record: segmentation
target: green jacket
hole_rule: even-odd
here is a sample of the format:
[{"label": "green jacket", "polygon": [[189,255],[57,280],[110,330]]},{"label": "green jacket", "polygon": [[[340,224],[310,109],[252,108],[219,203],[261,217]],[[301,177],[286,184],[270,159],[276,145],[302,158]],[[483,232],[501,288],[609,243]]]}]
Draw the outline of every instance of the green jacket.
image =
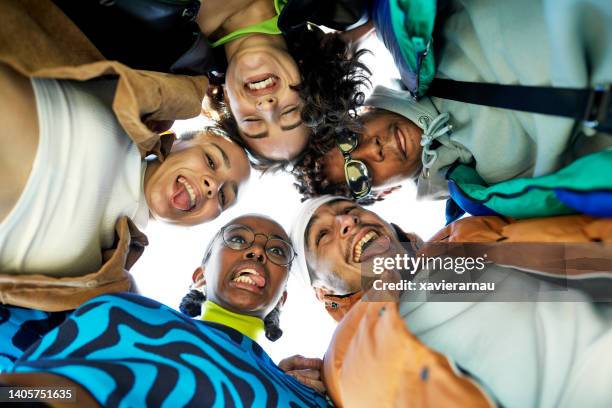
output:
[{"label": "green jacket", "polygon": [[[437,51],[437,76],[455,80],[528,85],[549,85],[563,87],[583,87],[612,82],[612,25],[605,19],[612,14],[612,3],[608,0],[517,0],[513,1],[493,0],[482,2],[463,0],[451,0],[449,6],[449,14],[438,29],[443,40]],[[423,198],[438,199],[448,197],[445,175],[449,165],[456,162],[469,163],[473,161],[478,174],[489,185],[516,178],[543,176],[554,172],[585,155],[612,146],[612,137],[601,133],[593,134],[574,123],[571,119],[479,106],[437,98],[413,100],[408,92],[394,91],[377,88],[367,104],[402,114],[423,128],[416,111],[428,109],[433,120],[438,114],[449,113],[447,120],[442,120],[422,141],[425,150],[437,153],[424,156],[424,168],[418,179],[418,195]],[[451,124],[453,130],[441,131]],[[434,139],[442,144],[435,148]]]}]

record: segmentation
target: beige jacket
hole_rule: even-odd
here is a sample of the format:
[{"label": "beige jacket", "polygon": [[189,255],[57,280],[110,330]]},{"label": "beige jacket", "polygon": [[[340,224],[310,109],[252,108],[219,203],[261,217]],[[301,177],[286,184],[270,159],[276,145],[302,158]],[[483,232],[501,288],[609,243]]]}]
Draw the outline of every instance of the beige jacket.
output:
[{"label": "beige jacket", "polygon": [[[155,72],[134,70],[120,63],[106,60],[77,27],[50,0],[2,0],[0,4],[0,15],[2,19],[0,26],[0,62],[5,63],[27,76],[80,80],[86,80],[102,76],[117,77],[118,83],[112,107],[121,125],[138,147],[143,157],[154,153],[161,161],[172,145],[173,137],[160,137],[159,133],[168,129],[174,120],[195,117],[200,113],[202,100],[208,84],[207,77],[188,77]],[[133,286],[128,270],[138,258],[147,244],[147,239],[126,217],[117,221],[114,247],[103,251],[104,264],[98,271],[81,277],[65,278],[54,278],[41,275],[24,275],[4,274],[0,270],[0,302],[13,305],[49,311],[58,311],[75,309],[83,302],[100,294],[130,290]]]}]

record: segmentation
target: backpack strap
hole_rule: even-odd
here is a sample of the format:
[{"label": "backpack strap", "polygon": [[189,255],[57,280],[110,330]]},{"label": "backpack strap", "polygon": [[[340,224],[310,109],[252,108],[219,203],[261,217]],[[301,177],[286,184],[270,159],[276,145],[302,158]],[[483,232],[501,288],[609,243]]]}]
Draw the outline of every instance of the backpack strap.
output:
[{"label": "backpack strap", "polygon": [[435,78],[427,91],[428,95],[468,103],[535,113],[567,117],[583,122],[587,126],[603,132],[612,133],[612,101],[610,84],[589,89],[562,88],[550,87],[509,85],[456,81],[439,78]]}]

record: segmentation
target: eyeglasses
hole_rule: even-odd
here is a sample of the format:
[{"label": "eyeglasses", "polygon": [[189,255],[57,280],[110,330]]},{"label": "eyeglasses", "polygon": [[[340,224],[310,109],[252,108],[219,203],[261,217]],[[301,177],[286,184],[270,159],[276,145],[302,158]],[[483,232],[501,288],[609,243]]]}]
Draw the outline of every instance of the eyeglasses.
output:
[{"label": "eyeglasses", "polygon": [[271,238],[262,233],[254,233],[249,227],[238,224],[232,224],[222,228],[221,233],[224,243],[228,247],[234,250],[242,250],[250,248],[254,243],[256,236],[261,235],[265,237],[266,241],[264,245],[264,250],[269,260],[275,264],[281,266],[287,266],[291,264],[296,255],[292,245],[286,241],[278,238]]},{"label": "eyeglasses", "polygon": [[354,151],[358,146],[359,142],[357,134],[350,131],[344,131],[337,136],[336,143],[344,158],[344,171],[347,185],[354,198],[358,200],[366,197],[370,194],[372,186],[371,177],[368,169],[366,165],[363,161],[351,158],[350,153]]}]

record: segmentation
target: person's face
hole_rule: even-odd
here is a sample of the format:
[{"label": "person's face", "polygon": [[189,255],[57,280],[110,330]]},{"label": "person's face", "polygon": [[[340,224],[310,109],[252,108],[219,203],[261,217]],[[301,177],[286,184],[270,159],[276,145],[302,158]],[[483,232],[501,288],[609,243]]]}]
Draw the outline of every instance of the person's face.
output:
[{"label": "person's face", "polygon": [[255,152],[264,157],[275,160],[291,160],[304,150],[310,136],[310,130],[301,120],[301,102],[297,91],[293,90],[290,86],[299,84],[300,76],[298,68],[292,57],[284,49],[261,45],[247,48],[236,53],[229,62],[226,78],[225,93],[230,109],[238,125],[240,134],[247,146]]},{"label": "person's face", "polygon": [[[240,225],[247,226],[256,234],[254,242],[250,248],[239,250],[232,249],[226,246],[221,236],[217,237],[212,248],[211,256],[204,266],[204,278],[206,282],[206,298],[231,311],[263,318],[275,307],[278,302],[286,296],[285,289],[290,266],[279,266],[271,261],[269,255],[264,249],[267,238],[275,238],[291,242],[284,229],[274,221],[260,216],[245,216],[232,221],[227,225]],[[275,251],[281,251],[280,245],[268,249]]]},{"label": "person's face", "polygon": [[[421,147],[420,142],[422,132],[419,127],[404,117],[390,112],[385,111],[374,116],[365,114],[362,131],[358,133],[359,145],[350,155],[352,159],[362,160],[368,168],[372,179],[372,188],[383,189],[400,183],[415,174],[420,166]],[[323,170],[327,179],[334,184],[342,184],[346,183],[344,171],[344,159],[340,149],[334,147],[324,156]]]},{"label": "person's face", "polygon": [[151,213],[154,218],[178,225],[194,225],[214,219],[223,211],[235,203],[240,189],[249,177],[250,169],[247,157],[243,149],[234,143],[223,137],[209,133],[202,132],[190,140],[178,141],[173,145],[171,152],[145,183],[145,197]]},{"label": "person's face", "polygon": [[371,263],[374,257],[394,253],[400,247],[396,235],[391,226],[374,213],[365,209],[351,201],[345,200],[339,200],[322,205],[313,215],[305,231],[306,253],[306,259],[309,266],[316,274],[313,286],[322,288],[338,295],[344,295],[358,291],[361,287],[362,274],[372,270]]}]

